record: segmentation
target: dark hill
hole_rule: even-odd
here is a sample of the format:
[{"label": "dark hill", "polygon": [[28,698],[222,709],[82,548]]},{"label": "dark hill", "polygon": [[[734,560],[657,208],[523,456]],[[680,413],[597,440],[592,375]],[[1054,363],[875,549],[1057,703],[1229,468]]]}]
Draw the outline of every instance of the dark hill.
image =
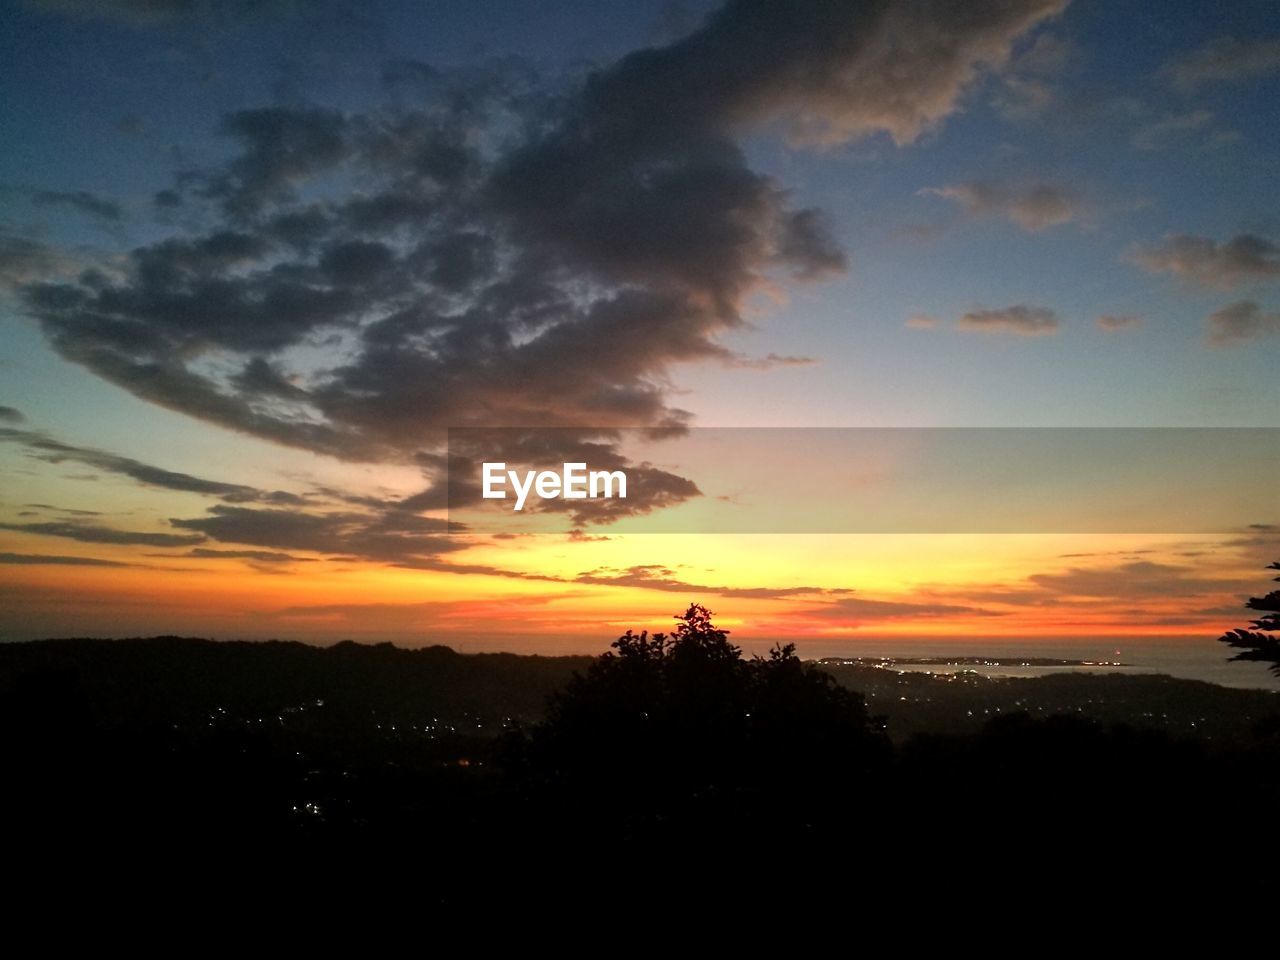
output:
[{"label": "dark hill", "polygon": [[987,677],[973,672],[942,675],[843,665],[825,667],[841,684],[865,694],[870,710],[888,718],[888,732],[899,743],[918,733],[975,734],[990,720],[1020,712],[1041,718],[1064,714],[1088,718],[1106,724],[1121,724],[1164,732],[1174,736],[1216,741],[1252,741],[1258,725],[1274,724],[1280,712],[1280,693],[1270,690],[1229,688],[1206,682],[1154,674],[1086,673],[1056,673],[1030,678]]},{"label": "dark hill", "polygon": [[[122,640],[67,639],[0,645],[0,811],[27,863],[133,862],[141,851],[173,852],[193,867],[230,851],[288,848],[348,873],[347,864],[411,864],[426,903],[493,902],[517,878],[539,877],[518,890],[560,908],[573,897],[604,897],[691,850],[736,880],[756,869],[760,884],[788,875],[763,865],[816,855],[828,877],[831,863],[863,863],[873,881],[889,863],[909,871],[939,849],[968,858],[976,841],[1002,853],[1023,844],[1030,857],[1056,856],[1056,848],[1035,845],[1070,837],[1105,809],[1112,840],[1128,851],[1160,851],[1174,834],[1208,844],[1245,802],[1270,811],[1280,799],[1280,725],[1276,695],[1156,676],[1078,675],[1009,680],[962,676],[952,679],[858,667],[831,669],[840,683],[865,694],[870,713],[885,715],[894,745],[870,750],[825,726],[796,724],[810,700],[786,700],[770,725],[761,709],[752,740],[718,737],[701,710],[667,715],[666,739],[645,739],[650,713],[627,714],[629,674],[590,703],[607,708],[591,712],[568,753],[547,737],[547,696],[593,663],[591,658],[459,653],[439,646],[416,650],[345,642],[326,648],[291,642],[230,642],[160,637]],[[647,771],[668,771],[676,757],[680,790],[649,790]],[[741,709],[699,683],[686,701]],[[550,866],[560,869],[561,886],[541,879]],[[697,887],[701,873],[680,877]]]},{"label": "dark hill", "polygon": [[540,717],[548,694],[590,663],[590,658],[526,656],[510,654],[460,654],[445,646],[406,650],[388,643],[368,645],[345,641],[326,648],[295,642],[218,641],[168,636],[114,640],[62,639],[0,645],[0,698],[36,686],[59,690],[62,696],[74,695],[84,709],[109,722],[191,724],[216,716],[269,721],[312,710],[321,702],[326,710],[358,723],[467,725],[471,731],[495,733],[511,720],[527,723]]}]

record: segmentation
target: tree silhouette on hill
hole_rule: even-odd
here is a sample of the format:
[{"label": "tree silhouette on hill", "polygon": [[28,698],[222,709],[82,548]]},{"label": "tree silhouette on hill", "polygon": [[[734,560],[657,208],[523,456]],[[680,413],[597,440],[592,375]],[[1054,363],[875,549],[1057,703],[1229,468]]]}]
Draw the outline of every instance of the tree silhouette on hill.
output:
[{"label": "tree silhouette on hill", "polygon": [[[1280,629],[1280,590],[1274,590],[1264,596],[1251,598],[1245,603],[1246,608],[1262,612],[1262,616],[1252,622],[1249,628],[1240,628],[1227,632],[1219,640],[1241,650],[1231,660],[1268,662],[1272,672],[1280,674],[1280,637],[1275,635]],[[1280,570],[1280,561],[1270,565],[1267,569]],[[1275,577],[1276,581],[1280,582],[1280,577]]]},{"label": "tree silhouette on hill", "polygon": [[869,716],[862,696],[839,685],[832,676],[797,658],[793,644],[776,645],[767,657],[745,658],[705,607],[694,603],[680,616],[673,634],[626,631],[593,665],[551,698],[547,720],[532,732],[532,763],[548,778],[582,795],[583,790],[616,805],[670,815],[713,806],[721,814],[725,804],[744,813],[766,803],[833,804],[846,799],[889,754],[881,723]]}]

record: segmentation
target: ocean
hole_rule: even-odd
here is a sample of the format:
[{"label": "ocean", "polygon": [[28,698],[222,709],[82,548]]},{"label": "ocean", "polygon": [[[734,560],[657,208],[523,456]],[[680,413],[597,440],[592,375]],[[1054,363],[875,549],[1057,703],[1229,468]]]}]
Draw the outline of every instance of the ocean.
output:
[{"label": "ocean", "polygon": [[[984,657],[1009,661],[1020,657],[1122,662],[1126,666],[1060,666],[896,664],[895,669],[937,673],[971,670],[983,675],[1028,677],[1065,672],[1121,673],[1126,674],[1155,673],[1209,682],[1229,687],[1280,690],[1280,678],[1261,663],[1229,661],[1234,651],[1217,641],[1117,638],[1084,640],[1022,641],[1010,638],[957,641],[881,640],[865,639],[815,642],[811,639],[797,641],[797,653],[806,658],[837,657],[890,658],[951,657]],[[758,652],[750,644],[743,644],[751,652]]]}]

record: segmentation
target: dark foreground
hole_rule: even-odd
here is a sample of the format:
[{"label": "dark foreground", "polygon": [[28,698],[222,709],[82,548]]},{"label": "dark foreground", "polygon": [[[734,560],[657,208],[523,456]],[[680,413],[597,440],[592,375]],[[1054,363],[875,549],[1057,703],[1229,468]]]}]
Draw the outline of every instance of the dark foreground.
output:
[{"label": "dark foreground", "polygon": [[860,878],[903,876],[941,850],[965,859],[1001,850],[1048,871],[1116,847],[1138,856],[1218,843],[1249,850],[1246,810],[1280,810],[1280,697],[1164,677],[1059,675],[1031,680],[944,679],[852,666],[824,673],[789,656],[746,664],[708,624],[680,657],[646,640],[603,665],[589,658],[542,658],[344,644],[324,649],[289,643],[221,643],[172,637],[121,641],[65,640],[0,646],[0,732],[10,852],[22,848],[46,864],[100,853],[167,854],[191,863],[237,850],[274,851],[280,864],[394,861],[409,871],[431,904],[474,902],[502,894],[530,900],[616,895],[615,878],[687,864],[666,882],[697,887],[713,872],[743,870],[767,883],[816,859],[856,863]]}]

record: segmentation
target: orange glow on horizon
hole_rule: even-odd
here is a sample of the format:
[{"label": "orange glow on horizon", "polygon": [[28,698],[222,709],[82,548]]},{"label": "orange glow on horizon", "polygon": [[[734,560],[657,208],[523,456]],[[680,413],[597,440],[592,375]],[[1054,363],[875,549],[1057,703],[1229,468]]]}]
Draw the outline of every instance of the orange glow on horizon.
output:
[{"label": "orange glow on horizon", "polygon": [[[1256,581],[1256,562],[1222,549],[1207,573],[1175,555],[1190,552],[1187,537],[911,536],[631,536],[582,543],[551,535],[476,545],[441,558],[464,572],[407,569],[375,563],[322,559],[276,564],[235,559],[195,560],[136,547],[95,549],[93,556],[128,566],[29,565],[9,567],[5,600],[35,636],[174,634],[329,641],[346,638],[416,645],[441,642],[461,648],[554,652],[599,650],[626,629],[666,630],[672,614],[695,600],[713,608],[720,624],[748,643],[768,645],[771,638],[822,643],[1000,638],[1215,636],[1241,619],[1228,612],[1240,602],[1241,583]],[[1127,582],[1133,575],[1167,577],[1175,589],[1158,590]],[[16,536],[13,552],[48,550],[46,538]],[[1180,593],[1180,576],[1191,586]]]}]

